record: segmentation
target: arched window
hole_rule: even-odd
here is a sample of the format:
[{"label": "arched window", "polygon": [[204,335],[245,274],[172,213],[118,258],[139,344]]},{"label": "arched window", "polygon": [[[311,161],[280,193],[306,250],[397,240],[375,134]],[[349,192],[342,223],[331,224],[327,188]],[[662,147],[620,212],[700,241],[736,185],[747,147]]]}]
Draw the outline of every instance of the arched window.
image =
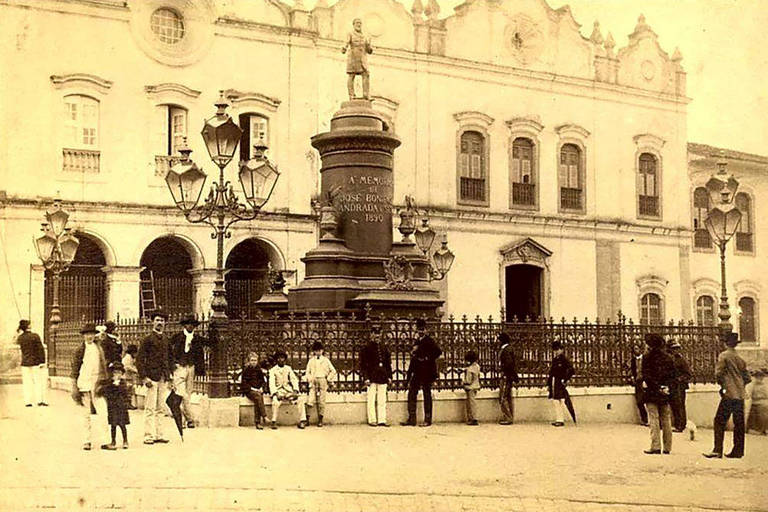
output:
[{"label": "arched window", "polygon": [[735,200],[735,204],[741,213],[741,221],[736,234],[736,251],[753,252],[752,220],[751,203],[750,196],[742,192],[736,195]]},{"label": "arched window", "polygon": [[663,315],[662,299],[657,293],[646,293],[641,297],[640,310],[640,323],[643,324],[655,325],[662,324],[664,320]]},{"label": "arched window", "polygon": [[756,302],[752,297],[743,297],[737,302],[740,309],[739,326],[740,339],[744,342],[757,342],[756,324],[757,326],[756,317],[757,313]]},{"label": "arched window", "polygon": [[511,185],[511,205],[533,206],[536,204],[535,197],[535,176],[534,145],[532,141],[527,138],[519,137],[514,139],[512,146],[510,177]]},{"label": "arched window", "polygon": [[466,131],[461,134],[460,143],[459,166],[459,201],[486,203],[487,199],[487,180],[486,143],[485,137],[478,131]]},{"label": "arched window", "polygon": [[638,169],[638,212],[640,216],[659,217],[659,187],[657,158],[652,153],[643,153],[639,156]]},{"label": "arched window", "polygon": [[715,325],[715,301],[713,297],[708,295],[702,295],[696,299],[696,316],[697,324],[707,326],[711,326]]},{"label": "arched window", "polygon": [[698,187],[694,191],[693,208],[694,247],[699,248],[708,249],[712,247],[712,240],[706,228],[705,222],[708,214],[709,206],[709,195],[705,187]]},{"label": "arched window", "polygon": [[560,208],[566,210],[583,210],[583,174],[582,153],[580,148],[575,144],[568,143],[562,145],[560,152],[559,179],[560,185]]},{"label": "arched window", "polygon": [[250,160],[254,155],[254,146],[259,143],[269,147],[270,143],[269,135],[269,120],[265,115],[250,113],[239,115],[239,124],[243,133],[241,137],[240,148],[240,160]]},{"label": "arched window", "polygon": [[188,114],[187,109],[178,105],[170,104],[163,104],[156,107],[156,140],[154,144],[155,152],[156,175],[164,177],[170,168],[179,158],[179,151],[187,134],[187,124]]}]

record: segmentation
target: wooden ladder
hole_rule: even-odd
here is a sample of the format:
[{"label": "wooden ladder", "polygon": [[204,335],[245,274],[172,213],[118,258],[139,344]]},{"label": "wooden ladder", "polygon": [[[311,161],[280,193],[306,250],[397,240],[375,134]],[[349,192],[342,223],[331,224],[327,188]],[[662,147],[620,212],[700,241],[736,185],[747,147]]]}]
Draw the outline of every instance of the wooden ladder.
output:
[{"label": "wooden ladder", "polygon": [[156,297],[155,292],[153,271],[149,270],[149,279],[140,279],[140,292],[141,312],[143,317],[149,317],[156,309]]}]

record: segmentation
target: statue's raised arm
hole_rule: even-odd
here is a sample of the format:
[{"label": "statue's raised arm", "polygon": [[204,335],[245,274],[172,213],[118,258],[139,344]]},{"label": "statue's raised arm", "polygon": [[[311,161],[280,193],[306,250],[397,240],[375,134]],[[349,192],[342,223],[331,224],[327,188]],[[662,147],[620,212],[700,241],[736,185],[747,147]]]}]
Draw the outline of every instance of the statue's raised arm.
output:
[{"label": "statue's raised arm", "polygon": [[342,49],[342,53],[346,53],[349,51],[347,58],[348,90],[350,100],[355,99],[354,88],[355,75],[362,75],[363,95],[363,99],[370,99],[369,89],[370,85],[370,78],[367,61],[367,54],[374,52],[369,39],[362,33],[362,21],[357,17],[353,22],[353,30],[348,35],[347,41],[345,45]]}]

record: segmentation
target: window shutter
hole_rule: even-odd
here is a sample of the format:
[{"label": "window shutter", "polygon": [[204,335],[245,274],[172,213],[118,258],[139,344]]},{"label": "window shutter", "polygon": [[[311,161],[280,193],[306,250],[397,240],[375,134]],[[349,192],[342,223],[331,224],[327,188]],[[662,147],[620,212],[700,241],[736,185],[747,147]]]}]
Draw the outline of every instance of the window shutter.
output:
[{"label": "window shutter", "polygon": [[239,117],[239,125],[243,132],[240,141],[240,160],[245,161],[249,160],[251,155],[250,128],[250,114],[241,114]]},{"label": "window shutter", "polygon": [[169,132],[168,122],[169,115],[168,111],[169,107],[166,105],[159,105],[155,107],[154,124],[155,133],[153,139],[153,150],[155,155],[170,155]]},{"label": "window shutter", "polygon": [[471,154],[471,178],[482,178],[483,176],[481,156],[478,154]]},{"label": "window shutter", "polygon": [[170,155],[178,155],[178,150],[181,146],[183,142],[183,138],[187,135],[187,110],[179,107],[169,107],[170,115],[170,128],[171,132],[170,143]]},{"label": "window shutter", "polygon": [[559,169],[559,175],[560,187],[562,188],[566,188],[568,187],[568,183],[567,178],[568,174],[567,165],[564,164],[561,158],[561,163]]},{"label": "window shutter", "polygon": [[512,164],[512,181],[516,183],[520,183],[522,179],[521,167],[521,163],[519,159],[513,157]]}]

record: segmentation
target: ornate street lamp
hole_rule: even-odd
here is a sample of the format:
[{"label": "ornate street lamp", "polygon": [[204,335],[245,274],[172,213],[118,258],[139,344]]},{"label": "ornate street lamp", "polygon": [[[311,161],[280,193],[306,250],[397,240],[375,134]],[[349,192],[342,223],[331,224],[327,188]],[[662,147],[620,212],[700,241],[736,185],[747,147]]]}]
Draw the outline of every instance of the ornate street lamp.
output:
[{"label": "ornate street lamp", "polygon": [[175,203],[190,223],[205,223],[213,228],[212,238],[217,239],[217,271],[211,306],[214,320],[226,320],[227,303],[224,282],[224,268],[223,255],[224,239],[230,237],[229,227],[236,222],[254,220],[271,196],[279,176],[278,169],[265,157],[266,146],[260,143],[254,147],[255,155],[253,159],[241,163],[238,178],[244,194],[246,205],[240,202],[230,181],[224,180],[224,169],[233,158],[243,132],[226,112],[228,105],[222,92],[216,105],[217,111],[213,117],[205,121],[201,134],[211,159],[219,167],[219,181],[213,183],[203,203],[198,205],[206,180],[206,174],[189,158],[190,152],[185,139],[180,152],[183,158],[169,170],[166,176],[166,182]]},{"label": "ornate street lamp", "polygon": [[430,252],[436,237],[436,234],[429,225],[429,219],[425,216],[422,220],[422,226],[416,229],[414,236],[417,245],[430,262],[429,272],[428,276],[430,281],[435,280],[442,280],[450,270],[456,256],[450,250],[447,245],[447,235],[443,234],[440,248],[430,255]]},{"label": "ornate street lamp", "polygon": [[713,206],[708,212],[705,225],[714,242],[718,245],[720,252],[721,274],[721,296],[718,316],[720,320],[719,325],[723,338],[732,331],[732,325],[729,320],[731,316],[727,299],[725,253],[727,242],[733,237],[739,226],[742,216],[740,211],[734,206],[734,198],[739,185],[737,180],[726,172],[727,162],[721,152],[721,159],[718,163],[718,173],[712,176],[705,185],[710,197],[710,201]]},{"label": "ornate street lamp", "polygon": [[[75,257],[80,241],[71,233],[71,229],[66,226],[70,215],[62,209],[60,199],[55,199],[52,211],[46,211],[45,217],[47,222],[41,223],[43,235],[34,240],[36,251],[45,269],[49,271],[53,279],[53,297],[49,321],[49,341],[52,340],[57,327],[61,320],[61,314],[59,304],[59,286],[61,273],[68,269]],[[49,368],[55,368],[55,359],[49,353]],[[49,347],[53,348],[52,342]]]}]

